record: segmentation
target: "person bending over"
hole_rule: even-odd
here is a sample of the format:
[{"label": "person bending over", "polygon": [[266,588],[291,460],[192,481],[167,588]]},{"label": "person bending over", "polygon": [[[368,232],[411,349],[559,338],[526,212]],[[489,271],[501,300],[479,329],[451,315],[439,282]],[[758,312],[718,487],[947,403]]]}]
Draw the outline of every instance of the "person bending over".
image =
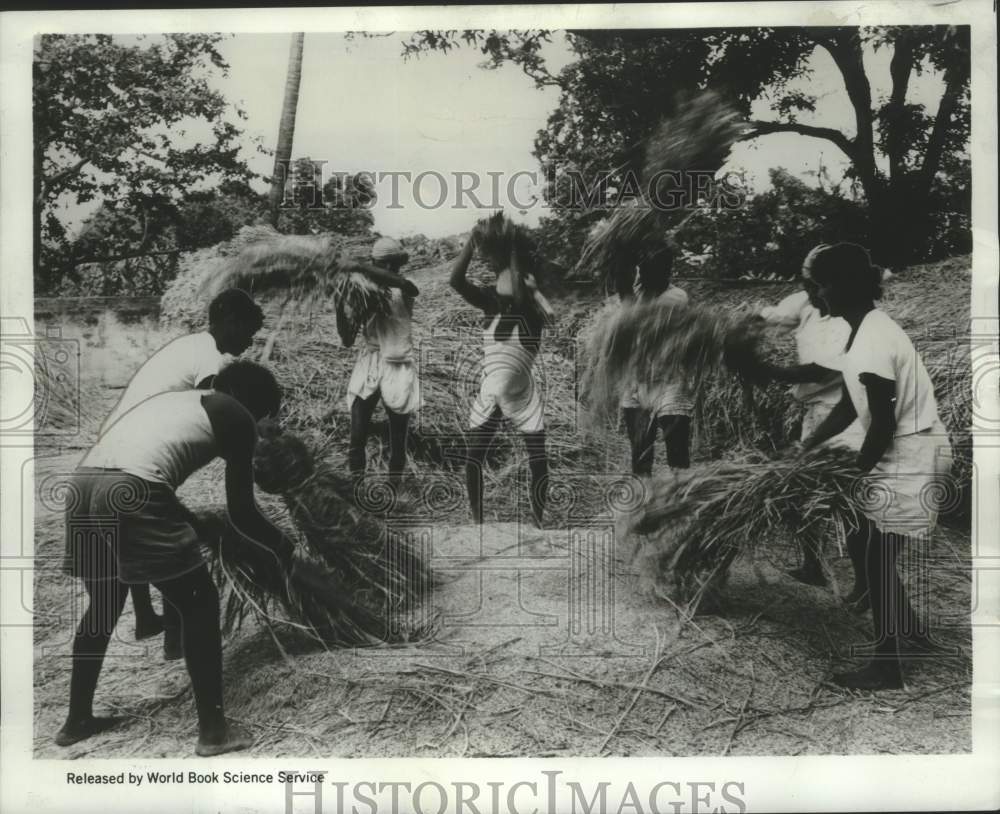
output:
[{"label": "person bending over", "polygon": [[[166,392],[209,388],[214,377],[222,367],[247,350],[263,323],[263,311],[243,290],[228,289],[216,296],[208,306],[208,330],[179,337],[158,350],[135,373],[118,402],[102,425],[100,432],[101,436],[126,413],[151,396]],[[164,607],[165,618],[161,618],[154,610],[148,585],[137,584],[130,587],[135,613],[135,639],[142,640],[164,632],[164,659],[171,660],[182,658],[182,645],[178,621],[169,605]]]},{"label": "person bending over", "polygon": [[290,560],[294,545],[260,513],[254,501],[252,464],[256,437],[256,422],[279,411],[280,391],[270,371],[251,362],[236,361],[219,371],[209,391],[192,390],[158,394],[131,408],[98,439],[72,476],[66,513],[66,571],[82,580],[90,601],[74,634],[68,715],[55,740],[66,747],[112,726],[115,719],[96,718],[91,707],[107,647],[123,608],[129,585],[154,584],[180,617],[184,656],[194,693],[199,730],[196,754],[210,756],[245,748],[252,742],[245,734],[229,726],[224,714],[222,658],[218,593],[200,550],[208,536],[196,516],[177,499],[176,491],[190,475],[217,457],[224,459],[227,513],[236,531],[273,554],[276,568]]}]

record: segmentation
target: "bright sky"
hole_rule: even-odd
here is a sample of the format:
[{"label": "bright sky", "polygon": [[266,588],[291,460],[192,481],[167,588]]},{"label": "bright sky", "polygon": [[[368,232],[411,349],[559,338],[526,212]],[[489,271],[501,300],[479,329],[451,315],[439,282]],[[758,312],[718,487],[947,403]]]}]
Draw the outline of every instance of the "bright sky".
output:
[{"label": "bright sky", "polygon": [[[441,196],[441,183],[431,174],[416,185],[416,195],[428,206],[420,207],[409,194],[414,186],[399,178],[398,208],[391,208],[392,182],[388,179],[376,186],[380,199],[374,210],[377,230],[387,234],[425,233],[434,237],[466,231],[482,213],[452,208],[456,200],[454,173],[500,172],[500,205],[510,206],[505,189],[513,174],[538,170],[531,152],[534,136],[558,101],[557,89],[538,90],[518,68],[509,65],[494,71],[478,68],[484,57],[475,49],[456,49],[448,54],[434,53],[404,61],[401,56],[403,35],[348,41],[340,34],[307,33],[305,39],[293,155],[328,160],[327,171],[411,172],[414,178],[427,171],[440,173],[453,191],[443,208],[431,208]],[[239,35],[225,42],[221,50],[232,68],[220,86],[229,98],[242,104],[248,115],[248,132],[262,137],[266,146],[274,147],[283,96],[290,37],[286,35]],[[525,177],[515,188],[515,197],[522,203],[530,202],[531,180]],[[252,162],[255,169],[269,175],[273,159],[261,155]],[[551,49],[554,68],[563,66],[568,55],[564,46]],[[484,178],[479,200],[490,202],[490,179]],[[542,212],[531,210],[523,220],[533,224]]]},{"label": "bright sky", "polygon": [[[515,196],[528,210],[518,215],[505,193],[508,181],[518,172],[531,173],[539,169],[531,153],[534,137],[558,102],[557,88],[535,89],[533,82],[513,65],[487,71],[477,66],[484,59],[477,49],[457,48],[447,54],[433,53],[405,61],[401,57],[403,34],[349,41],[341,34],[307,33],[306,38],[293,155],[327,160],[327,171],[411,172],[414,178],[426,170],[443,175],[451,191],[444,207],[433,207],[442,190],[435,176],[426,176],[416,189],[427,207],[418,205],[412,198],[413,185],[400,180],[397,207],[391,207],[391,180],[377,184],[379,200],[374,209],[376,229],[385,234],[447,235],[465,231],[482,213],[453,207],[456,198],[454,173],[474,173],[484,178],[479,197],[488,203],[491,198],[486,172],[500,173],[499,202],[520,220],[533,225],[545,211],[541,204],[529,205],[534,185],[524,176],[516,183]],[[227,97],[246,111],[245,131],[274,148],[285,83],[290,39],[289,34],[240,34],[225,40],[220,49],[230,65],[229,75],[214,82]],[[767,188],[767,169],[779,165],[806,179],[823,160],[834,180],[840,178],[846,162],[831,143],[792,134],[777,134],[735,147],[729,166],[743,169],[756,190]],[[814,55],[814,75],[799,88],[820,97],[816,113],[801,116],[803,122],[836,127],[853,136],[853,115],[839,74],[825,51]],[[912,77],[908,101],[925,101],[934,113],[942,88],[940,78],[928,72]],[[866,57],[875,99],[888,93],[889,50]],[[560,34],[546,52],[551,72],[557,72],[571,56]],[[248,149],[246,155],[255,171],[270,175],[273,159]],[[753,112],[757,118],[773,118],[764,102]]]}]

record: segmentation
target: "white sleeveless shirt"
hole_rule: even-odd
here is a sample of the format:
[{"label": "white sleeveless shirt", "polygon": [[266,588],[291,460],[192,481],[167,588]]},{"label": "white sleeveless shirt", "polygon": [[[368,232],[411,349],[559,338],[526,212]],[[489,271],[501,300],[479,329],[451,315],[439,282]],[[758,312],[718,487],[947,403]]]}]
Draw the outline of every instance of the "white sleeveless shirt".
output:
[{"label": "white sleeveless shirt", "polygon": [[233,360],[232,355],[220,353],[211,334],[205,331],[177,338],[160,349],[142,365],[132,378],[118,403],[101,427],[101,434],[137,404],[156,394],[175,391],[192,390],[207,377],[216,375],[221,368]]},{"label": "white sleeveless shirt", "polygon": [[82,461],[81,466],[121,470],[148,481],[163,483],[175,490],[193,473],[218,455],[216,440],[206,411],[201,400],[212,391],[190,390],[165,393],[148,398],[124,414],[104,432]]}]

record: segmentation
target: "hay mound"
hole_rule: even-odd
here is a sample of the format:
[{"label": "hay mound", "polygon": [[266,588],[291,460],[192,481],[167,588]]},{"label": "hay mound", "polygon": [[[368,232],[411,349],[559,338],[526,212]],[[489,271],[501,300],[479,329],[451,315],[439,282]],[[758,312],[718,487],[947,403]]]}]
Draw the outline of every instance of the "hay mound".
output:
[{"label": "hay mound", "polygon": [[207,282],[223,272],[228,258],[241,252],[247,245],[279,234],[276,230],[265,224],[244,226],[230,241],[181,255],[178,273],[161,297],[160,326],[166,328],[183,328],[187,330],[201,330],[206,326],[208,302],[200,293]]},{"label": "hay mound", "polygon": [[265,223],[243,227],[230,241],[181,256],[179,272],[161,298],[160,325],[200,331],[207,324],[207,306],[214,295],[229,287],[242,288],[257,297],[267,297],[279,291],[281,299],[292,298],[307,306],[315,306],[331,299],[338,307],[338,330],[343,326],[342,335],[353,337],[366,316],[385,306],[387,298],[383,290],[366,277],[363,259],[368,257],[370,238],[360,237],[283,235]]}]

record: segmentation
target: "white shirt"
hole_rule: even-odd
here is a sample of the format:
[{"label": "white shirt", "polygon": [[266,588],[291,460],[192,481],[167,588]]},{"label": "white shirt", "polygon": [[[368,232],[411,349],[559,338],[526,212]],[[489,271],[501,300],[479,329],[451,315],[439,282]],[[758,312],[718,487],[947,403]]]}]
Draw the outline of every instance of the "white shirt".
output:
[{"label": "white shirt", "polygon": [[917,433],[930,428],[939,421],[937,406],[930,377],[906,332],[882,310],[874,309],[865,316],[850,348],[841,359],[843,379],[862,426],[866,431],[870,427],[871,417],[866,390],[859,377],[866,372],[896,382],[895,437]]},{"label": "white shirt", "polygon": [[217,456],[217,447],[210,421],[201,400],[212,391],[187,390],[180,392],[163,393],[144,400],[108,428],[83,459],[80,466],[122,470],[145,480],[163,483],[175,490],[194,472]]},{"label": "white shirt", "polygon": [[[843,353],[850,334],[850,325],[840,317],[824,316],[810,303],[807,292],[801,291],[784,298],[777,306],[762,309],[761,314],[768,323],[794,330],[798,361],[800,365],[815,364],[833,370],[839,370]],[[840,381],[836,379],[825,383],[802,383],[795,386],[792,391],[796,399],[807,402],[821,402],[836,403],[840,397]]]},{"label": "white shirt", "polygon": [[194,389],[205,379],[218,373],[233,357],[219,352],[214,339],[208,332],[200,332],[175,339],[159,350],[143,364],[130,381],[120,400],[102,426],[101,431],[102,435],[125,413],[144,400],[161,393]]}]

